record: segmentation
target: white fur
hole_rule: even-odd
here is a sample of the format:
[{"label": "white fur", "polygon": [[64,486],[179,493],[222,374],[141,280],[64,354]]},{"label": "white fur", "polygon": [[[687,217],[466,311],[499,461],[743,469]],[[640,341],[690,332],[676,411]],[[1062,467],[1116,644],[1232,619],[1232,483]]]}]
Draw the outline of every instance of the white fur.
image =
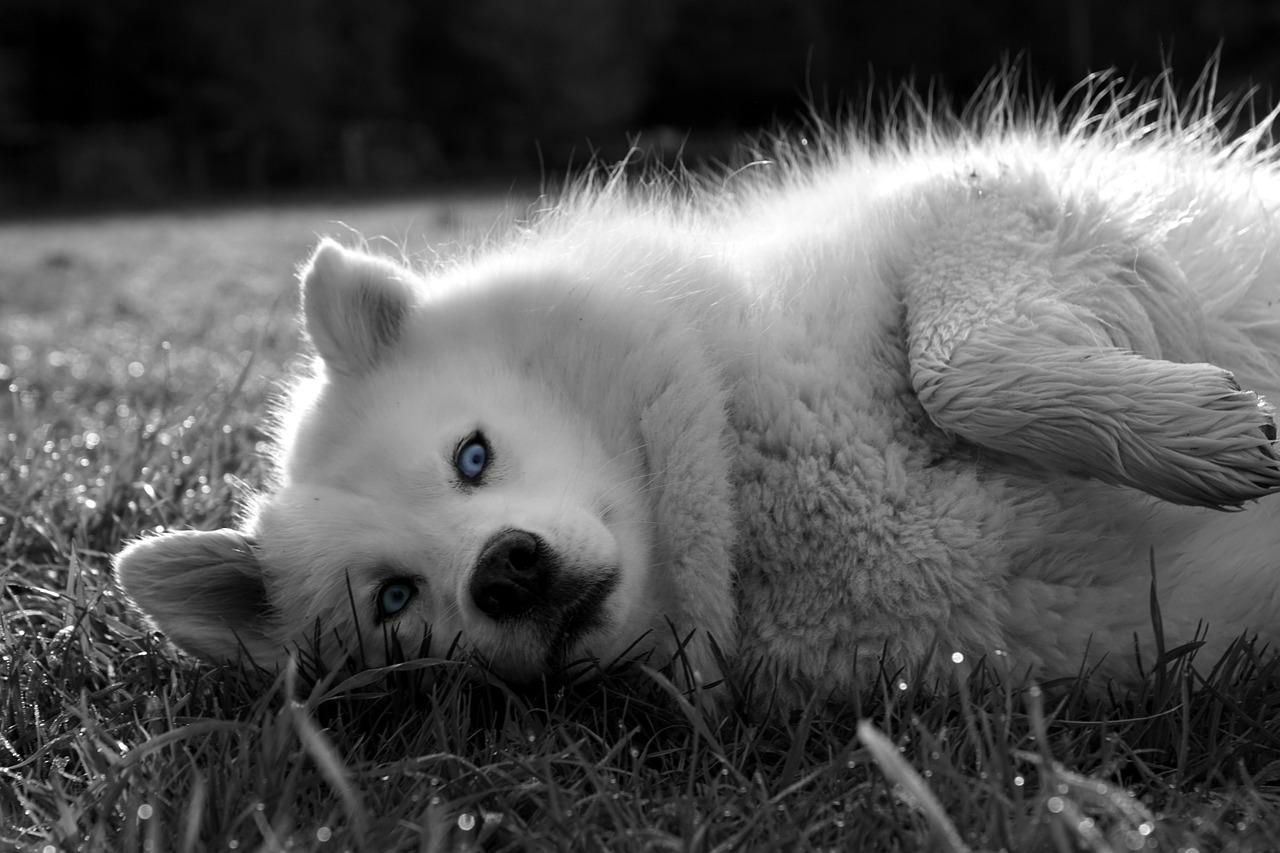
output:
[{"label": "white fur", "polygon": [[[321,358],[285,403],[277,485],[252,506],[237,547],[229,549],[227,584],[253,574],[268,597],[266,618],[176,630],[192,608],[172,567],[192,545],[144,539],[118,559],[123,587],[161,627],[194,652],[226,659],[229,637],[252,632],[252,651],[267,658],[318,634],[329,653],[376,647],[392,631],[405,647],[471,651],[508,678],[533,678],[555,663],[687,646],[694,682],[720,677],[712,638],[735,667],[792,700],[814,691],[845,697],[884,662],[912,678],[948,673],[953,651],[1052,676],[1097,666],[1100,677],[1128,680],[1136,675],[1135,642],[1151,663],[1150,556],[1153,551],[1167,644],[1207,631],[1209,659],[1245,629],[1280,640],[1280,500],[1254,501],[1280,488],[1270,399],[1280,399],[1280,175],[1259,129],[1232,148],[1217,141],[1210,114],[1187,114],[1113,90],[1101,111],[1059,133],[1056,120],[1017,119],[994,86],[980,118],[957,130],[923,122],[887,145],[830,139],[816,158],[789,154],[684,197],[673,185],[584,184],[512,240],[419,272],[325,242],[303,273],[306,324]],[[607,576],[612,586],[591,628],[568,649],[548,649],[542,628],[487,618],[467,591],[486,541],[507,528],[533,531],[555,549],[570,590]],[[450,454],[477,428],[494,444],[494,463],[481,486],[460,488]],[[393,575],[421,581],[409,610],[375,630],[371,610],[379,585]]]}]

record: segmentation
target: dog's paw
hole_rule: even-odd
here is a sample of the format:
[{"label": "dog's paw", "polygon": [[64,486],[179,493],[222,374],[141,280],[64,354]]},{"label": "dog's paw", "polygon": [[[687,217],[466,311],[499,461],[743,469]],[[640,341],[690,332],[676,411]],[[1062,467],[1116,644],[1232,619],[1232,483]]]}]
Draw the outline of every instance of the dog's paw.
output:
[{"label": "dog's paw", "polygon": [[1255,393],[1241,389],[1231,373],[1213,365],[1152,362],[1163,367],[1164,376],[1151,395],[1141,395],[1142,410],[1135,410],[1135,435],[1149,445],[1156,464],[1135,470],[1135,476],[1147,478],[1134,483],[1140,488],[1174,502],[1215,506],[1232,506],[1280,490],[1280,458],[1276,445],[1277,431],[1274,409]]},{"label": "dog's paw", "polygon": [[1174,503],[1227,509],[1280,490],[1280,456],[1277,452],[1274,410],[1253,392],[1242,390],[1229,372],[1211,364],[1184,364],[1145,358],[1120,349],[1067,346],[1058,341],[992,325],[957,345],[948,363],[913,362],[913,382],[922,405],[937,425],[975,444],[1055,470],[1137,488]]}]

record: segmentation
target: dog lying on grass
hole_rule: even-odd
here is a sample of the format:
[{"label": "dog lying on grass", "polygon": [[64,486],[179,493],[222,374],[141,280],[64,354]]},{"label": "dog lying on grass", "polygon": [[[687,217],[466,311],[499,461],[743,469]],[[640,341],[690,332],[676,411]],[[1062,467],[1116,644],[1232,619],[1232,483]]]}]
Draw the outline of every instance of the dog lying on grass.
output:
[{"label": "dog lying on grass", "polygon": [[325,239],[301,271],[303,314],[316,361],[283,398],[274,460],[279,481],[249,504],[238,530],[168,533],[131,543],[115,564],[123,590],[180,647],[207,658],[274,665],[313,645],[330,664],[357,652],[374,665],[388,648],[468,656],[510,682],[531,682],[577,662],[643,655],[660,664],[682,650],[685,688],[722,679],[722,662],[786,701],[846,697],[880,669],[929,680],[980,657],[1011,671],[1132,681],[1157,648],[1149,604],[1154,565],[1164,638],[1170,645],[1203,637],[1210,657],[1245,630],[1280,640],[1280,500],[1259,500],[1280,489],[1274,410],[1264,400],[1280,398],[1280,168],[1262,142],[1268,123],[1229,143],[1215,132],[1211,110],[1188,114],[1130,91],[1097,91],[1074,121],[1054,111],[1019,118],[995,85],[975,119],[909,121],[892,141],[873,144],[855,132],[803,149],[779,143],[773,158],[718,182],[587,180],[511,239],[425,270]]}]

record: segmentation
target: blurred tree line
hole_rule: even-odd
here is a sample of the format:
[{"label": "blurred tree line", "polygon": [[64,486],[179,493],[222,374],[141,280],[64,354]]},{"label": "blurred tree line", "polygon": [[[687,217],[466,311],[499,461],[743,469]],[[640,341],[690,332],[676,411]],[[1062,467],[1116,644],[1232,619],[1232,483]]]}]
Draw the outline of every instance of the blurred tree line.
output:
[{"label": "blurred tree line", "polygon": [[1168,60],[1180,80],[1192,82],[1213,50],[1222,44],[1224,89],[1249,82],[1265,85],[1280,75],[1280,3],[1257,0],[1067,0],[1039,3],[1028,0],[552,0],[0,0],[0,205],[54,199],[141,200],[294,187],[408,187],[428,181],[562,167],[595,153],[616,157],[635,135],[709,156],[724,156],[737,132],[799,117],[808,103],[833,116],[877,83],[939,79],[961,99],[1002,59],[1024,54],[1039,84],[1061,90],[1091,69],[1112,67],[1138,76],[1154,76]]}]

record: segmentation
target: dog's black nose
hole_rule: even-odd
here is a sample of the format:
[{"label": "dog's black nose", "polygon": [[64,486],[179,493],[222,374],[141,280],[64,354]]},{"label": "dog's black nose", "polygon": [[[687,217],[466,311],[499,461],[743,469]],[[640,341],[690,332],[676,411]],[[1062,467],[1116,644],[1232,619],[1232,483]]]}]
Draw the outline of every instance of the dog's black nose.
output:
[{"label": "dog's black nose", "polygon": [[517,618],[527,613],[545,599],[549,563],[546,546],[540,538],[529,532],[517,530],[505,530],[492,537],[482,551],[469,584],[469,592],[476,606],[489,617],[498,620]]}]

